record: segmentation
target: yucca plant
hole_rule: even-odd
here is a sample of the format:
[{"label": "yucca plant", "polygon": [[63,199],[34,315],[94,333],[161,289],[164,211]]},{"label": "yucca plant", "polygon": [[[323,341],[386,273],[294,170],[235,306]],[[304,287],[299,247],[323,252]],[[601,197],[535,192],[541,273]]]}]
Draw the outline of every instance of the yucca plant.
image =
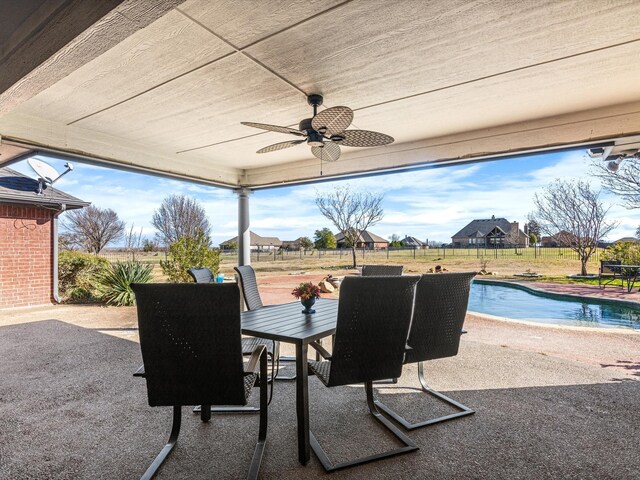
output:
[{"label": "yucca plant", "polygon": [[143,263],[135,261],[127,261],[125,262],[117,262],[111,265],[100,278],[102,294],[102,298],[107,304],[119,306],[129,306],[135,304],[135,298],[133,290],[131,288],[131,283],[147,283],[151,280],[153,265]]}]

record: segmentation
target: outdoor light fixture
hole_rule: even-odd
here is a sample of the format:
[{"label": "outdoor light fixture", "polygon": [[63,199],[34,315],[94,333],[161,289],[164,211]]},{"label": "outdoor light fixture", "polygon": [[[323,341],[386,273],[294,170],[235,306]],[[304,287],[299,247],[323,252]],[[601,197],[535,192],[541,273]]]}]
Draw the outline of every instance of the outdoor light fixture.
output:
[{"label": "outdoor light fixture", "polygon": [[606,169],[613,173],[618,172],[620,164],[624,159],[621,155],[618,159],[608,162]]},{"label": "outdoor light fixture", "polygon": [[640,159],[640,152],[636,149],[631,149],[629,150],[623,151],[619,154],[608,158],[613,158],[613,160],[609,161],[606,168],[611,172],[616,173],[619,169],[619,167],[623,160],[636,160]]}]

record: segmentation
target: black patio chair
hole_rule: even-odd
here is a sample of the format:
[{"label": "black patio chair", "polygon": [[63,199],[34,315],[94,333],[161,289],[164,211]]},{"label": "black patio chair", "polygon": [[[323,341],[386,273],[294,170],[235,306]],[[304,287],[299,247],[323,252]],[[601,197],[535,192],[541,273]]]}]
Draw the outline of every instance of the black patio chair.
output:
[{"label": "black patio chair", "polygon": [[[271,403],[273,392],[273,377],[277,372],[274,360],[275,342],[272,340],[255,337],[243,337],[241,341],[243,355],[247,356],[252,354],[256,347],[263,344],[267,350],[267,354],[270,359],[271,369],[271,376],[270,380],[271,386],[269,397],[269,404]],[[211,283],[213,280],[213,274],[209,268],[204,267],[202,268],[193,268],[188,270],[189,275],[192,277],[195,283]],[[233,409],[225,407],[213,409],[216,412],[256,412],[260,410],[253,407],[244,407]],[[193,412],[199,412],[200,408],[196,407]]]},{"label": "black patio chair", "polygon": [[600,260],[600,265],[598,279],[600,288],[604,289],[606,285],[611,283],[618,279],[620,280],[620,287],[624,288],[623,272],[621,268],[617,268],[615,267],[622,264],[622,260]]},{"label": "black patio chair", "polygon": [[[181,407],[188,405],[245,405],[254,385],[259,381],[260,393],[260,422],[258,439],[248,477],[252,479],[257,478],[266,440],[267,424],[267,361],[266,348],[262,345],[256,347],[245,370],[243,363],[241,340],[240,298],[237,286],[232,284],[131,284],[136,296],[140,340],[149,406],[173,406],[173,423],[169,441],[141,478],[151,479],[177,442],[181,424]],[[210,417],[209,409],[202,409],[203,420],[208,421]]]},{"label": "black patio chair", "polygon": [[[237,266],[233,268],[237,273],[238,277],[238,281],[247,310],[252,311],[261,308],[267,308],[270,306],[264,306],[259,293],[255,271],[249,264],[244,266]],[[268,346],[272,360],[273,375],[273,379],[278,380],[295,380],[295,375],[291,376],[279,376],[280,361],[295,362],[295,357],[281,357],[279,354],[280,346],[279,342],[256,337],[250,339],[260,344],[264,344]]]},{"label": "black patio chair", "polygon": [[[363,265],[362,270],[362,276],[398,276],[402,275],[403,269],[403,265]],[[396,384],[398,380],[397,378],[393,378],[374,382],[377,384]]]},{"label": "black patio chair", "polygon": [[441,400],[459,410],[455,413],[415,423],[411,423],[380,401],[376,401],[376,405],[384,412],[409,430],[473,414],[474,410],[456,401],[433,389],[427,384],[424,375],[424,361],[454,356],[458,353],[462,328],[467,310],[470,288],[475,272],[463,273],[424,274],[417,285],[412,324],[407,343],[408,347],[404,363],[418,363],[418,378],[424,392]]},{"label": "black patio chair", "polygon": [[362,270],[362,276],[397,276],[402,275],[403,269],[403,265],[363,265]]},{"label": "black patio chair", "polygon": [[209,268],[204,267],[202,268],[194,268],[187,270],[188,274],[192,277],[195,283],[215,283],[212,272]]},{"label": "black patio chair", "polygon": [[416,444],[378,411],[374,402],[372,381],[400,376],[412,312],[417,276],[391,277],[346,277],[341,285],[335,340],[332,355],[316,343],[311,344],[327,361],[308,361],[309,368],[327,388],[364,382],[368,407],[374,418],[378,421],[405,446],[399,448],[333,465],[311,431],[310,445],[325,469],[331,471],[417,450]]}]

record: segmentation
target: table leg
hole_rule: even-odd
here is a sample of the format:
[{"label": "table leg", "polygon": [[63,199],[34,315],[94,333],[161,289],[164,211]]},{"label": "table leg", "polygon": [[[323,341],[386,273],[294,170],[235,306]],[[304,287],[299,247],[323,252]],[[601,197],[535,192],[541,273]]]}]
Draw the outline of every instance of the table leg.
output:
[{"label": "table leg", "polygon": [[299,462],[306,466],[310,458],[309,423],[308,383],[308,369],[307,364],[308,348],[308,344],[296,344],[296,406],[297,418],[298,440],[298,452]]}]

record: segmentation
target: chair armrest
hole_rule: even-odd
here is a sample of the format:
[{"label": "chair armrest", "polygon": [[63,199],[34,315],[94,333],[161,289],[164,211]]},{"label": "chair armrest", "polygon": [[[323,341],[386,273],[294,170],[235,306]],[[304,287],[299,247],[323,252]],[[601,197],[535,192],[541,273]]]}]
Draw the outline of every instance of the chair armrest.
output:
[{"label": "chair armrest", "polygon": [[323,347],[318,342],[314,341],[308,344],[317,351],[324,359],[329,360],[332,358],[332,355]]},{"label": "chair armrest", "polygon": [[132,375],[135,377],[145,377],[146,375],[144,365],[143,365]]},{"label": "chair armrest", "polygon": [[258,373],[259,361],[264,354],[266,360],[266,355],[267,349],[265,345],[256,346],[252,353],[247,366],[245,369],[245,373]]}]

